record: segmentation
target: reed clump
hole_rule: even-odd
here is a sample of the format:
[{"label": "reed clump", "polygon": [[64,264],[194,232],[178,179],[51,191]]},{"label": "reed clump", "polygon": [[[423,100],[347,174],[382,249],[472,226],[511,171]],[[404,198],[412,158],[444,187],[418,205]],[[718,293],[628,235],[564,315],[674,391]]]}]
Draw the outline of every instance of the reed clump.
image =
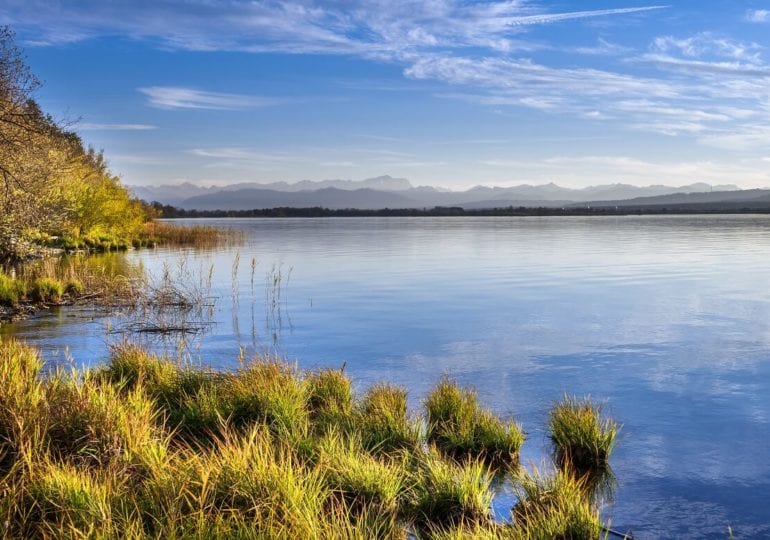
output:
[{"label": "reed clump", "polygon": [[523,476],[514,478],[521,492],[512,524],[494,523],[490,510],[494,470],[483,456],[499,447],[492,438],[490,450],[475,446],[476,455],[459,459],[439,450],[409,413],[405,390],[389,385],[376,385],[360,396],[353,392],[350,381],[340,370],[305,372],[272,358],[251,361],[235,372],[224,373],[181,365],[130,344],[115,346],[107,365],[93,370],[43,372],[39,354],[23,343],[0,340],[0,515],[8,537],[255,538],[547,538],[545,531],[560,538],[588,538],[598,520],[597,506],[580,481],[560,469],[554,480]]},{"label": "reed clump", "polygon": [[602,406],[594,403],[588,397],[584,399],[567,396],[554,405],[549,416],[548,424],[555,460],[560,466],[574,468],[578,474],[583,475],[607,468],[609,458],[614,448],[619,429],[615,420],[602,416]]},{"label": "reed clump", "polygon": [[480,458],[492,464],[501,465],[514,465],[518,462],[519,452],[525,439],[524,433],[519,425],[512,421],[503,421],[481,406],[474,390],[461,388],[455,382],[445,379],[438,383],[425,400],[428,424],[428,439],[436,445],[439,450],[457,459],[472,458]]},{"label": "reed clump", "polygon": [[140,295],[144,285],[140,269],[129,265],[124,261],[107,255],[101,256],[91,256],[74,255],[60,258],[50,258],[32,261],[6,271],[0,268],[0,307],[18,308],[79,302],[88,299],[97,303],[107,302],[118,303],[126,299],[134,299]]},{"label": "reed clump", "polygon": [[534,467],[532,472],[522,472],[516,477],[515,487],[519,501],[512,510],[513,520],[517,533],[526,538],[541,540],[560,538],[579,540],[591,540],[601,537],[602,525],[598,510],[587,494],[584,480],[575,476],[572,472],[560,469],[550,474],[544,474]]},{"label": "reed clump", "polygon": [[152,246],[157,245],[162,245],[183,247],[208,248],[237,245],[243,241],[243,232],[235,229],[224,228],[202,225],[185,226],[154,220],[145,224],[144,232],[135,242],[135,247],[146,245]]}]

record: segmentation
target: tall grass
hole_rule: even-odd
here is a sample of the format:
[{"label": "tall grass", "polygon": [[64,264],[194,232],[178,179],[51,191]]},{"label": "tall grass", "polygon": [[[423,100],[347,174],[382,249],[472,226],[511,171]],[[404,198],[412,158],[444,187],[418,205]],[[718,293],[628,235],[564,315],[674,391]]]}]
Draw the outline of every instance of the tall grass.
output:
[{"label": "tall grass", "polygon": [[138,240],[137,248],[142,245],[156,245],[187,246],[198,248],[207,248],[220,247],[228,245],[236,245],[243,241],[243,232],[235,229],[199,225],[185,226],[154,220],[147,223],[144,231]]},{"label": "tall grass", "polygon": [[420,447],[421,440],[419,423],[408,417],[407,404],[407,395],[405,390],[388,384],[378,384],[371,387],[362,398],[359,404],[356,419],[356,427],[361,436],[364,447],[371,451],[381,453],[390,453],[405,450],[414,450]]},{"label": "tall grass", "polygon": [[594,540],[600,537],[602,528],[598,510],[586,495],[585,484],[570,471],[558,470],[550,474],[544,474],[534,467],[532,473],[522,472],[517,476],[515,485],[519,501],[513,509],[512,514],[518,531],[523,537],[535,540],[548,540],[556,538],[566,538],[576,540]]},{"label": "tall grass", "polygon": [[512,421],[503,421],[479,405],[475,390],[461,388],[454,382],[444,379],[432,390],[425,401],[428,423],[428,439],[442,451],[449,455],[459,459],[468,457],[481,458],[492,464],[514,464],[518,462],[519,452],[526,437],[520,426]]},{"label": "tall grass", "polygon": [[[459,459],[437,449],[408,411],[405,390],[389,385],[375,385],[359,397],[353,393],[350,381],[340,370],[302,372],[294,366],[269,358],[246,363],[237,372],[223,373],[181,365],[128,344],[113,347],[108,364],[89,371],[44,373],[36,350],[12,340],[0,342],[0,520],[8,537],[107,538],[350,538],[587,538],[597,530],[597,508],[582,482],[563,469],[551,477],[520,475],[516,480],[519,497],[512,524],[493,523],[491,512],[493,470],[485,457],[499,445],[492,437],[489,450],[475,446],[477,455]],[[477,403],[471,400],[475,425],[485,422]]]},{"label": "tall grass", "polygon": [[491,517],[490,512],[492,497],[490,490],[492,475],[482,462],[469,460],[461,464],[445,460],[435,449],[423,454],[419,467],[420,481],[417,488],[416,502],[413,509],[415,522],[422,528],[439,525],[448,526],[466,523],[474,524],[487,522]]},{"label": "tall grass", "polygon": [[614,448],[619,428],[614,419],[602,417],[602,406],[593,403],[589,398],[582,399],[566,396],[555,404],[550,412],[548,424],[556,462],[565,467],[572,467],[581,475],[601,470],[607,467],[609,458]]}]

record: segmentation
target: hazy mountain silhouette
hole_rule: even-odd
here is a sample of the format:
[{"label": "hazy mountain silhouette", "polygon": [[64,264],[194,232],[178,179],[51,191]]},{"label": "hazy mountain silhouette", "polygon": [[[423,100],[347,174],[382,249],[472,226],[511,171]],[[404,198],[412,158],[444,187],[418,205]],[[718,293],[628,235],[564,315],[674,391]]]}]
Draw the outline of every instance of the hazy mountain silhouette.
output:
[{"label": "hazy mountain silhouette", "polygon": [[211,210],[237,210],[271,208],[278,206],[375,209],[386,208],[428,208],[438,206],[455,206],[474,209],[515,206],[554,207],[583,203],[597,204],[605,200],[607,205],[619,205],[619,201],[648,199],[653,202],[638,202],[634,204],[666,204],[666,197],[676,197],[670,201],[686,200],[689,196],[692,201],[701,200],[697,196],[703,195],[706,201],[712,202],[723,196],[728,200],[739,200],[743,197],[751,197],[748,190],[740,191],[733,185],[717,186],[701,183],[679,186],[652,185],[643,187],[618,183],[577,189],[565,188],[552,183],[540,185],[524,184],[510,187],[478,186],[462,191],[456,191],[428,186],[415,187],[406,179],[386,175],[359,181],[337,179],[316,181],[257,183],[238,183],[225,186],[200,187],[190,183],[156,186],[133,186],[133,191],[139,198],[188,209]]}]

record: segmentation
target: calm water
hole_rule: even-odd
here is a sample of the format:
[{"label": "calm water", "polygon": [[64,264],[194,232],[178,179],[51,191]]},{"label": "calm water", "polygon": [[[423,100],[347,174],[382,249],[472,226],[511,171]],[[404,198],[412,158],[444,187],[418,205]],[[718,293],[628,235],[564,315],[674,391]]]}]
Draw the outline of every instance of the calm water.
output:
[{"label": "calm water", "polygon": [[[345,364],[360,388],[383,379],[406,385],[415,407],[434,381],[445,373],[477,388],[483,401],[500,414],[515,416],[530,434],[522,458],[539,464],[546,455],[545,415],[551,403],[565,393],[588,394],[607,402],[607,409],[625,425],[613,464],[619,483],[614,504],[604,510],[614,529],[632,530],[638,538],[679,537],[726,538],[728,523],[738,537],[770,537],[770,218],[753,216],[691,217],[595,218],[419,218],[213,221],[246,230],[246,246],[209,253],[150,250],[125,255],[156,273],[165,264],[174,273],[185,258],[184,270],[195,280],[213,268],[213,293],[218,297],[211,332],[190,342],[186,354],[224,369],[238,365],[238,350],[275,352],[308,367]],[[51,363],[88,364],[104,360],[106,344],[114,339],[101,319],[88,312],[66,310],[2,329],[41,345]],[[502,492],[494,508],[502,517],[510,510],[511,496]]]}]

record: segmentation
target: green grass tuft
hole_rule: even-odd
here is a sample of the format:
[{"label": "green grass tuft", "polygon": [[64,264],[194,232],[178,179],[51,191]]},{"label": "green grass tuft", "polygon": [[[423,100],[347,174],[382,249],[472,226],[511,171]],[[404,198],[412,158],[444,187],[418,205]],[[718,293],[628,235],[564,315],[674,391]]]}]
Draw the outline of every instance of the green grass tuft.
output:
[{"label": "green grass tuft", "polygon": [[32,283],[29,292],[30,297],[34,301],[46,303],[57,303],[61,301],[64,291],[64,286],[61,281],[54,278],[39,278]]},{"label": "green grass tuft", "polygon": [[316,432],[322,434],[327,432],[331,429],[340,428],[350,429],[354,405],[354,398],[350,380],[340,370],[325,369],[311,374],[307,379],[308,403],[310,417]]},{"label": "green grass tuft", "polygon": [[416,488],[416,501],[414,507],[414,519],[420,528],[456,526],[463,523],[470,524],[483,523],[490,519],[490,507],[492,499],[490,488],[492,476],[485,465],[480,461],[469,460],[462,464],[445,460],[434,448],[423,455],[419,467],[419,482]]},{"label": "green grass tuft", "polygon": [[439,382],[425,401],[428,419],[428,439],[432,442],[443,452],[457,459],[463,459],[467,457],[480,458],[491,464],[516,464],[525,436],[519,425],[512,421],[504,422],[479,405],[475,391],[461,388],[455,383],[446,379]]},{"label": "green grass tuft", "polygon": [[377,510],[395,512],[399,506],[399,498],[406,493],[408,485],[407,475],[402,465],[397,462],[378,459],[365,451],[359,441],[333,434],[321,442],[321,464],[327,470],[326,481],[328,487],[350,508],[356,510],[372,507]]},{"label": "green grass tuft", "polygon": [[518,533],[524,537],[536,540],[547,540],[555,538],[563,538],[577,540],[594,540],[600,537],[602,526],[598,511],[587,495],[584,481],[575,477],[570,471],[558,470],[550,475],[544,475],[535,468],[532,473],[521,472],[516,479],[515,488],[519,501],[512,511],[514,522]]},{"label": "green grass tuft", "polygon": [[506,425],[479,407],[473,394],[446,383],[430,393],[434,421],[472,425],[473,441],[482,441],[463,460],[436,449],[408,412],[406,391],[393,385],[374,385],[359,399],[354,398],[349,380],[340,371],[300,372],[294,366],[271,359],[256,361],[230,373],[181,366],[132,345],[115,346],[107,366],[79,373],[41,373],[42,359],[34,349],[12,340],[0,342],[0,514],[6,536],[65,538],[221,538],[404,539],[409,537],[454,539],[595,538],[598,534],[598,504],[585,477],[575,481],[572,470],[561,468],[551,477],[521,474],[515,481],[519,502],[513,510],[513,524],[494,523],[491,512],[493,470],[488,461],[490,449],[501,448],[499,427]]},{"label": "green grass tuft", "polygon": [[4,273],[0,269],[0,306],[15,306],[25,298],[26,294],[26,284],[21,280],[12,278]]},{"label": "green grass tuft", "polygon": [[566,396],[561,401],[555,404],[550,413],[548,424],[556,462],[563,467],[572,466],[579,475],[583,475],[601,470],[608,466],[608,461],[614,447],[619,428],[612,418],[602,418],[602,407],[593,403],[589,398],[582,399]]},{"label": "green grass tuft", "polygon": [[407,404],[407,395],[404,389],[385,384],[378,384],[373,386],[366,392],[358,406],[355,428],[360,433],[362,445],[368,450],[379,453],[391,453],[405,450],[413,451],[421,446],[421,439],[419,425],[408,417]]}]

